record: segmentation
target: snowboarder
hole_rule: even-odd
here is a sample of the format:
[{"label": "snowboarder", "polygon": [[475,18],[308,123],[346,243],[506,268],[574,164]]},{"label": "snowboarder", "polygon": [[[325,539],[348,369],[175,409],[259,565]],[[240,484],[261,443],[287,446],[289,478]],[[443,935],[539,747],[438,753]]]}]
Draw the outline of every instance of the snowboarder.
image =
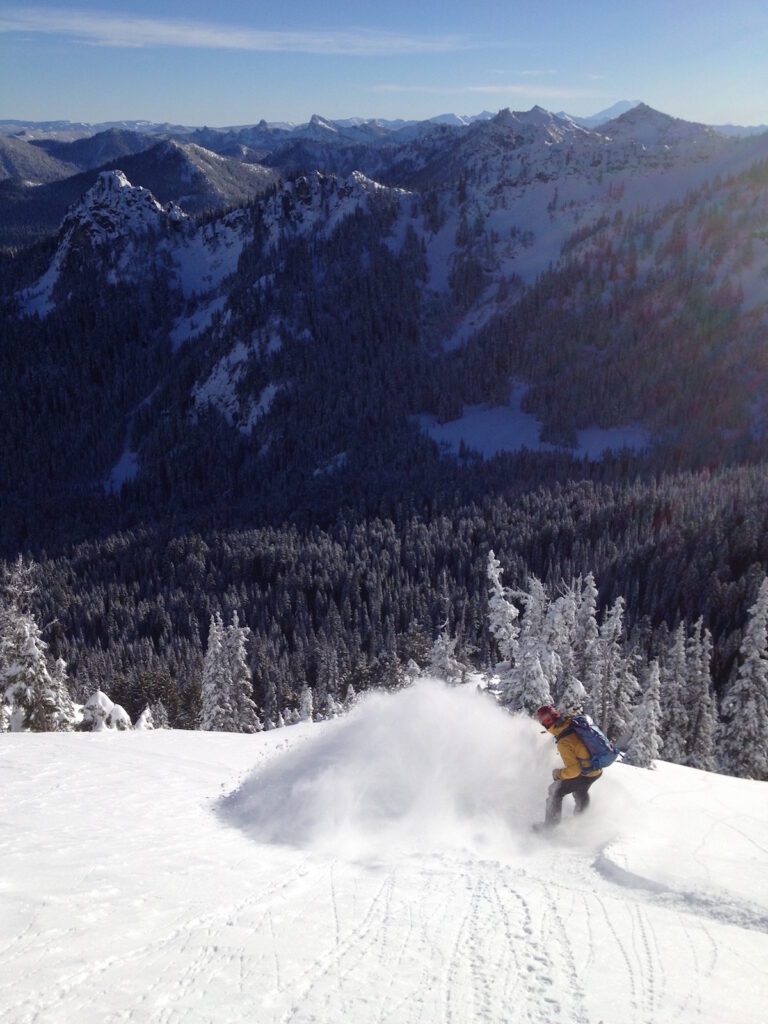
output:
[{"label": "snowboarder", "polygon": [[575,813],[581,813],[587,808],[590,799],[588,791],[592,785],[602,774],[601,768],[585,771],[583,767],[590,759],[590,753],[584,744],[570,727],[570,716],[561,717],[552,705],[543,705],[536,713],[537,719],[555,739],[558,751],[564,763],[564,768],[552,770],[553,780],[548,790],[544,823],[534,827],[538,830],[552,828],[560,822],[564,797],[570,793],[575,797]]}]

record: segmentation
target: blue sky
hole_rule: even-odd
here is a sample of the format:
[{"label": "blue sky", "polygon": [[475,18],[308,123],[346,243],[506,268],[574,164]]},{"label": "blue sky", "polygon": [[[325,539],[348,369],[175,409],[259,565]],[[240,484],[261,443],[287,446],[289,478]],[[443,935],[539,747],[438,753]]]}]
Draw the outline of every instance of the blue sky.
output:
[{"label": "blue sky", "polygon": [[260,120],[303,122],[312,115],[423,118],[450,111],[467,114],[503,108],[526,109],[535,104],[586,116],[623,99],[641,99],[675,116],[715,123],[768,124],[768,4],[763,0],[643,0],[548,0],[547,4],[519,3],[514,0],[390,0],[386,2],[293,0],[289,3],[242,0],[214,3],[197,0],[100,0],[75,4],[0,0],[0,118],[86,120],[144,119],[216,126],[251,123]]}]

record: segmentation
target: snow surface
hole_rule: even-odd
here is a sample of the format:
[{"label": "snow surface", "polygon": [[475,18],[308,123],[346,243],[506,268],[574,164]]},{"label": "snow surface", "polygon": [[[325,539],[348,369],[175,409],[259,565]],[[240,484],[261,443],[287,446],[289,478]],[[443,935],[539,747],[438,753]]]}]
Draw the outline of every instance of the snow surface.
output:
[{"label": "snow surface", "polygon": [[177,350],[186,342],[196,337],[209,327],[215,314],[223,309],[226,303],[226,296],[220,295],[196,308],[191,314],[178,318],[169,334],[173,350]]},{"label": "snow surface", "polygon": [[105,486],[108,493],[119,493],[124,483],[135,478],[138,472],[138,453],[126,447],[118,460],[112,468],[108,476]]},{"label": "snow surface", "polygon": [[582,820],[569,818],[551,840],[532,834],[556,757],[552,742],[529,720],[510,717],[483,693],[426,682],[396,694],[371,696],[347,718],[321,725],[300,725],[255,736],[161,731],[83,734],[3,735],[0,748],[5,798],[0,828],[0,1002],[4,1024],[35,1022],[200,1022],[336,1022],[414,1024],[485,1022],[621,1024],[760,1024],[768,976],[768,786],[663,764],[651,772],[616,764],[593,788],[592,807]]},{"label": "snow surface", "polygon": [[[488,459],[499,453],[518,451],[524,448],[539,451],[555,451],[564,449],[540,440],[541,422],[532,414],[524,412],[520,407],[527,385],[517,383],[512,389],[508,405],[491,407],[486,404],[465,407],[462,418],[440,424],[434,415],[422,414],[418,418],[421,428],[440,445],[445,444],[453,453],[458,452],[461,442]],[[618,451],[625,448],[639,451],[647,447],[651,441],[648,432],[637,426],[629,426],[603,429],[595,426],[578,432],[577,447],[568,450],[578,457],[598,459],[608,450]]]},{"label": "snow surface", "polygon": [[241,409],[241,402],[237,394],[237,385],[246,369],[248,361],[252,353],[252,348],[238,341],[230,352],[216,364],[205,381],[193,387],[192,394],[196,407],[213,406],[224,416],[230,426],[237,425],[241,433],[250,434],[258,421],[269,412],[271,405],[278,390],[278,385],[268,384],[255,399],[250,399],[245,402],[245,410]]}]

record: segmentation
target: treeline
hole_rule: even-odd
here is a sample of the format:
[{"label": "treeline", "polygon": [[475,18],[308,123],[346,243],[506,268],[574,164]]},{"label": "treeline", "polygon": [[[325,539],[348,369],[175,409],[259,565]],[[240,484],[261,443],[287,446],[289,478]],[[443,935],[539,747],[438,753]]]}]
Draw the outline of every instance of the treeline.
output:
[{"label": "treeline", "polygon": [[56,557],[40,556],[34,610],[54,657],[67,661],[74,696],[81,701],[101,687],[135,718],[147,703],[163,702],[173,725],[191,725],[195,719],[209,624],[216,614],[228,623],[235,612],[251,634],[247,652],[257,705],[263,707],[274,688],[281,713],[297,709],[301,688],[343,692],[393,683],[409,657],[419,662],[442,629],[456,640],[458,655],[480,667],[490,667],[499,655],[487,623],[486,561],[492,548],[502,563],[510,586],[522,586],[533,573],[555,592],[560,583],[593,572],[599,586],[598,613],[622,597],[626,638],[648,650],[661,649],[681,622],[701,623],[713,636],[712,678],[719,693],[733,674],[747,613],[768,566],[768,468],[761,466],[714,473],[682,474],[629,484],[582,482],[541,488],[510,499],[490,498],[483,503],[396,511],[391,518],[362,519],[349,512],[326,529],[290,527],[174,535],[173,530],[136,530],[81,544]]},{"label": "treeline", "polygon": [[[378,572],[343,583],[336,594],[332,575],[300,609],[291,606],[300,591],[284,589],[282,635],[294,639],[297,655],[302,645],[294,626],[322,625],[286,677],[270,669],[265,642],[277,635],[263,609],[255,629],[241,625],[236,607],[226,628],[219,610],[211,614],[199,681],[174,686],[169,673],[146,667],[130,676],[68,679],[66,660],[50,652],[30,603],[40,576],[36,565],[6,567],[0,605],[0,732],[119,728],[168,726],[251,733],[280,727],[293,721],[334,717],[356,700],[358,688],[399,687],[425,670],[455,684],[465,682],[472,660],[493,677],[493,692],[510,710],[531,713],[554,700],[562,715],[587,710],[634,764],[647,767],[659,756],[677,763],[759,779],[768,779],[768,577],[760,570],[754,576],[760,581],[738,644],[738,657],[718,702],[712,683],[713,639],[701,616],[692,626],[682,619],[675,628],[626,628],[624,597],[619,596],[599,613],[599,593],[592,572],[550,588],[529,572],[523,587],[502,584],[502,566],[491,549],[486,560],[485,601],[465,600],[459,617],[456,613],[455,587],[444,568],[435,588],[442,620],[432,643],[426,630],[412,623],[406,634],[392,634],[384,608],[391,595],[383,590],[369,600],[387,565],[414,566],[429,553],[406,534],[406,549],[400,556],[389,524],[381,523],[375,536]],[[281,567],[260,551],[261,564],[243,564],[241,575],[269,576],[279,586]],[[320,537],[313,538],[314,550],[301,552],[298,564],[316,581],[320,568],[312,559],[324,551]],[[161,640],[166,622],[149,607],[150,629]],[[101,689],[108,684],[131,709],[115,704]],[[243,600],[248,589],[242,578],[239,597]],[[473,616],[479,605],[485,613],[481,621]],[[367,656],[378,643],[381,653]],[[342,627],[335,635],[328,622]],[[472,641],[481,636],[483,649]]]}]

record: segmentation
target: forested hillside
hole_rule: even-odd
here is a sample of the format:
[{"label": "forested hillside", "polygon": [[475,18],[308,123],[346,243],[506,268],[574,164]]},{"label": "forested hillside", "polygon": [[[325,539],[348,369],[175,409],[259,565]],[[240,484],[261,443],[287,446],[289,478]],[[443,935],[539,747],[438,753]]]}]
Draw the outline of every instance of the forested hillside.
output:
[{"label": "forested hillside", "polygon": [[[146,704],[163,702],[173,725],[196,726],[211,620],[248,627],[247,656],[258,714],[294,714],[308,688],[317,709],[367,687],[398,685],[409,659],[423,666],[450,642],[455,663],[490,669],[507,659],[488,621],[488,557],[493,550],[512,589],[542,580],[550,600],[594,575],[596,628],[616,629],[638,707],[659,662],[663,700],[675,643],[712,645],[706,671],[724,704],[747,658],[742,643],[766,573],[765,330],[768,323],[768,214],[764,139],[735,141],[640,106],[595,133],[538,108],[457,128],[431,126],[396,139],[339,133],[332,145],[323,124],[269,149],[271,188],[262,173],[222,166],[217,188],[254,181],[247,203],[225,213],[175,205],[173,180],[157,198],[115,169],[100,172],[63,220],[57,238],[2,253],[0,469],[4,483],[0,544],[9,565],[20,552],[36,558],[37,589],[27,610],[41,626],[51,655],[67,662],[71,689],[81,701],[103,683],[134,719]],[[469,425],[501,409],[512,424],[482,456]],[[159,181],[166,161],[203,160],[196,148],[164,143],[149,152]],[[534,423],[536,442],[526,450],[516,435],[516,415]],[[584,454],[583,431],[606,440],[602,457]],[[461,442],[451,450],[435,440],[446,423]],[[612,429],[638,438],[633,448],[615,446]],[[146,169],[147,152],[125,158]]]}]

